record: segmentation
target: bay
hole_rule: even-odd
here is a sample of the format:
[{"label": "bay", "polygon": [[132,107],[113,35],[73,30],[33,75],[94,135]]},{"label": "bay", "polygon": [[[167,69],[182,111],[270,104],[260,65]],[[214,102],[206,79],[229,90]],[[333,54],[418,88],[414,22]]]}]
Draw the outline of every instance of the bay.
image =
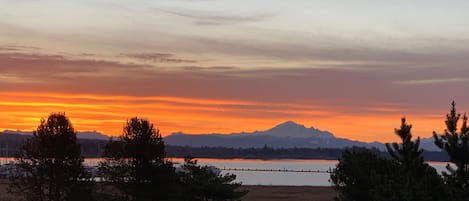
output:
[{"label": "bay", "polygon": [[[285,186],[331,186],[329,179],[330,175],[329,173],[307,172],[294,172],[250,171],[231,171],[222,171],[222,173],[228,173],[237,175],[237,181],[247,185],[262,185]],[[290,160],[286,159],[276,160],[237,159],[208,159],[203,158],[197,159],[200,164],[214,166],[221,169],[229,168],[277,170],[295,170],[299,171],[303,170],[324,171],[328,171],[335,167],[338,162],[337,160]],[[440,173],[445,170],[446,162],[428,162],[432,166]],[[174,162],[182,162],[182,159],[173,159]]]},{"label": "bay", "polygon": [[[219,159],[197,158],[198,164],[212,166],[222,169],[222,175],[228,173],[237,175],[236,181],[246,185],[262,185],[285,186],[331,186],[329,179],[329,173],[323,173],[335,167],[338,162],[337,160],[292,160],[288,159],[274,160],[240,159]],[[435,168],[440,173],[446,170],[446,162],[429,162],[429,164]],[[97,166],[102,159],[100,158],[88,158],[84,160],[86,166]],[[170,160],[177,166],[183,163],[183,158],[171,158]],[[8,163],[13,161],[13,158],[0,158],[0,164]],[[283,172],[285,171],[321,171],[319,172]],[[223,170],[224,169],[244,169],[243,171],[238,170]],[[245,169],[257,170],[256,171],[244,171]],[[267,170],[265,171],[258,171],[258,170]]]}]

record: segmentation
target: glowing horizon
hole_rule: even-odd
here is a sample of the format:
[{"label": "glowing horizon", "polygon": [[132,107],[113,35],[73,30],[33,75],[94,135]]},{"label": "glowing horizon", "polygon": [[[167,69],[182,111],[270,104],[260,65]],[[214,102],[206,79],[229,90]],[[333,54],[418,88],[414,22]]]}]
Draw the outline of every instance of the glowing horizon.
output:
[{"label": "glowing horizon", "polygon": [[[368,142],[378,141],[383,142],[389,142],[397,139],[392,130],[399,126],[400,115],[384,115],[377,118],[373,116],[358,116],[342,114],[338,111],[321,112],[310,105],[239,101],[233,100],[215,100],[193,99],[177,97],[152,97],[110,96],[83,94],[74,94],[18,92],[12,93],[0,93],[0,105],[3,109],[0,113],[0,130],[15,130],[30,131],[35,130],[39,123],[41,118],[46,118],[51,112],[64,112],[71,120],[77,131],[97,131],[110,136],[116,136],[121,133],[122,127],[127,119],[136,116],[143,118],[147,118],[154,123],[164,136],[176,132],[182,132],[190,134],[200,134],[217,133],[226,134],[242,132],[250,132],[258,130],[266,130],[284,121],[291,120],[303,125],[331,132],[337,137],[346,138]],[[415,136],[430,137],[432,131],[441,131],[443,119],[435,116],[428,116],[423,118],[411,117],[407,120],[415,125],[413,131]],[[253,109],[262,114],[250,118],[244,108],[256,107],[263,104],[269,106],[262,109]],[[137,102],[149,100],[153,102],[143,104]],[[181,106],[181,102],[193,104]],[[107,100],[114,100],[111,105]],[[428,125],[440,125],[432,127]]]}]

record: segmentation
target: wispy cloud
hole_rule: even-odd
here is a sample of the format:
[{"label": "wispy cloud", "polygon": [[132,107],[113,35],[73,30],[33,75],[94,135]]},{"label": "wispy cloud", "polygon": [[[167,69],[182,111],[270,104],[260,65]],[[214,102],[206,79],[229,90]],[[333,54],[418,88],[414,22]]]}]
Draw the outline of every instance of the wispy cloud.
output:
[{"label": "wispy cloud", "polygon": [[184,70],[191,71],[197,71],[201,70],[216,71],[229,71],[234,72],[234,70],[240,70],[240,68],[232,66],[211,66],[207,67],[199,66],[184,66],[179,68]]},{"label": "wispy cloud", "polygon": [[187,18],[193,20],[193,23],[197,25],[210,25],[212,26],[225,25],[241,23],[255,22],[267,20],[276,15],[272,14],[268,14],[262,13],[264,14],[232,15],[224,14],[213,12],[204,11],[175,9],[157,9],[158,11],[177,16]]},{"label": "wispy cloud", "polygon": [[25,79],[24,77],[14,76],[16,75],[2,74],[0,72],[0,83],[4,83],[19,84],[29,84],[42,82],[39,80],[31,79]]},{"label": "wispy cloud", "polygon": [[427,79],[411,80],[407,80],[395,81],[394,83],[402,85],[430,85],[437,84],[452,83],[456,83],[465,82],[469,81],[469,79],[467,78],[437,78],[435,79]]},{"label": "wispy cloud", "polygon": [[123,57],[133,58],[141,60],[146,61],[161,63],[197,63],[197,61],[195,60],[186,59],[174,58],[174,54],[162,53],[140,53],[134,54],[128,53],[126,54],[122,53],[118,56],[125,56]]},{"label": "wispy cloud", "polygon": [[14,45],[0,45],[0,51],[7,52],[25,51],[38,50],[40,49],[40,48],[32,46],[28,46]]},{"label": "wispy cloud", "polygon": [[[312,68],[308,67],[300,68],[244,68],[236,66],[213,66],[196,63],[189,66],[183,63],[179,66],[165,68],[166,63],[162,63],[158,66],[124,63],[115,57],[116,61],[108,60],[97,60],[87,57],[78,58],[59,55],[30,54],[20,53],[2,53],[0,57],[0,73],[4,78],[4,89],[15,90],[40,89],[42,91],[89,93],[102,93],[138,96],[142,95],[165,96],[174,96],[221,99],[272,100],[281,102],[286,101],[297,101],[316,100],[332,107],[347,106],[344,111],[353,113],[365,111],[352,109],[373,102],[404,102],[421,107],[418,99],[407,100],[400,97],[418,96],[424,98],[432,95],[436,91],[440,94],[439,98],[433,98],[426,103],[430,105],[444,101],[449,97],[454,97],[453,92],[464,89],[462,83],[468,82],[469,72],[463,68],[454,68],[450,71],[446,68],[427,68],[423,71],[419,68],[400,68],[396,69],[389,67],[378,70],[348,70],[353,67],[345,65],[344,68]],[[132,55],[143,59],[156,60],[172,58],[172,54],[155,53],[153,54],[138,54]],[[33,84],[23,83],[19,85],[12,84],[31,80],[38,82]],[[460,93],[460,100],[469,100],[469,96]],[[402,85],[419,85],[419,87],[402,88]],[[445,78],[431,79],[427,78],[438,76]],[[433,89],[426,92],[427,86]],[[372,65],[365,68],[374,69]],[[330,100],[339,100],[334,102]]]}]

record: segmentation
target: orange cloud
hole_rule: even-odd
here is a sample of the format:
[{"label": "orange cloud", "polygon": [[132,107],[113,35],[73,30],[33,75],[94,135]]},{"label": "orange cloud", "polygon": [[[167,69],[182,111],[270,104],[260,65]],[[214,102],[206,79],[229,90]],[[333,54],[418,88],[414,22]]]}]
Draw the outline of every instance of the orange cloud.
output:
[{"label": "orange cloud", "polygon": [[[163,97],[153,96],[145,97],[84,94],[44,93],[22,92],[0,92],[0,129],[34,130],[39,123],[41,117],[45,117],[52,112],[65,112],[71,119],[78,131],[95,130],[111,135],[117,135],[121,133],[124,122],[129,118],[135,116],[148,118],[166,135],[178,131],[189,133],[226,133],[267,129],[286,120],[293,120],[308,126],[313,125],[317,128],[330,131],[338,137],[342,137],[365,141],[393,141],[397,139],[393,133],[393,128],[398,127],[400,116],[392,113],[384,113],[380,115],[365,113],[361,115],[349,114],[336,110],[327,110],[311,103],[294,103],[260,102],[237,100],[222,100],[179,97]],[[414,134],[429,137],[432,130],[441,130],[443,119],[432,116],[417,118],[410,118],[409,121],[414,124]],[[379,108],[379,110],[393,110],[391,109]],[[369,108],[373,111],[377,108]]]},{"label": "orange cloud", "polygon": [[[261,103],[245,101],[200,99],[176,97],[143,97],[72,94],[17,92],[0,92],[0,98],[1,115],[0,120],[2,128],[10,128],[30,130],[35,128],[39,121],[39,117],[44,117],[51,112],[66,112],[73,120],[79,130],[98,130],[110,134],[119,134],[123,123],[128,118],[134,116],[146,117],[153,120],[160,127],[164,127],[164,133],[181,130],[189,132],[210,132],[211,127],[215,131],[221,131],[226,132],[231,131],[244,130],[240,123],[242,119],[252,121],[259,116],[270,118],[269,113],[290,114],[295,113],[304,115],[308,106],[301,107],[297,105],[279,104],[273,104],[269,106],[265,106]],[[254,111],[258,115],[247,115]],[[238,123],[226,123],[227,120],[231,122],[240,122]],[[224,122],[221,130],[220,122]],[[245,125],[256,125],[251,123]]]}]

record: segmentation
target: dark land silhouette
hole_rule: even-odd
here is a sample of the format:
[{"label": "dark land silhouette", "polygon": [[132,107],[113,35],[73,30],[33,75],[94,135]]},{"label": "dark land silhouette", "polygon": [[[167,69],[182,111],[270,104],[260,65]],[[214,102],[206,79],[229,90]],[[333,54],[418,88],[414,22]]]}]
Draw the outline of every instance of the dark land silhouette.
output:
[{"label": "dark land silhouette", "polygon": [[[289,148],[276,148],[265,145],[263,147],[241,148],[224,147],[220,146],[212,147],[205,146],[199,147],[169,145],[165,143],[165,149],[167,156],[171,158],[183,158],[189,155],[198,158],[210,158],[231,159],[235,158],[246,159],[313,159],[336,160],[340,157],[343,151],[353,147],[339,148],[303,148],[299,147]],[[31,137],[27,135],[11,134],[0,133],[0,157],[14,157],[21,147],[24,141]],[[101,158],[108,140],[90,139],[78,139],[78,143],[80,144],[82,156],[86,158]],[[445,162],[450,160],[446,152],[440,151],[428,151],[424,150],[423,156],[426,161],[438,161]],[[371,149],[379,155],[390,157],[389,153],[383,150],[377,149]],[[359,148],[369,149],[365,147],[361,147]]]}]

